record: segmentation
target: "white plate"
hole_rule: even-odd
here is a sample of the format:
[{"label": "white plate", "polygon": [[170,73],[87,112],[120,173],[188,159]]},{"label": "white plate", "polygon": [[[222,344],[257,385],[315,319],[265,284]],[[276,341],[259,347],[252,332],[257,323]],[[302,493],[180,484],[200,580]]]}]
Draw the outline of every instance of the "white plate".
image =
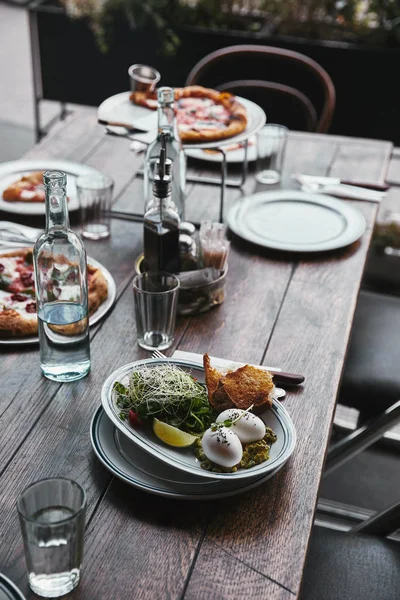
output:
[{"label": "white plate", "polygon": [[91,440],[94,451],[99,459],[108,470],[122,480],[136,488],[149,493],[165,497],[192,500],[204,500],[221,498],[236,495],[258,487],[273,476],[283,465],[263,476],[254,478],[249,481],[221,481],[194,476],[165,464],[133,443],[115,427],[100,406],[93,417],[90,430]]},{"label": "white plate", "polygon": [[25,600],[25,597],[19,589],[15,585],[12,581],[11,581],[4,575],[0,572],[0,600]]},{"label": "white plate", "polygon": [[[187,146],[185,148],[185,153],[188,157],[209,162],[220,163],[222,162],[222,156],[220,152],[214,152],[210,154],[206,151],[201,149],[192,149]],[[226,163],[243,163],[245,157],[243,147],[232,150],[226,150]],[[247,161],[252,162],[256,161],[257,157],[256,137],[252,136],[249,141],[247,156]]]},{"label": "white plate", "polygon": [[10,213],[28,215],[45,215],[45,203],[11,202],[7,202],[3,200],[3,192],[10,184],[16,181],[22,176],[34,171],[57,170],[61,170],[67,174],[67,194],[69,198],[68,207],[69,212],[79,209],[79,204],[75,182],[77,177],[81,175],[98,174],[100,172],[91,167],[82,164],[64,160],[42,159],[38,160],[17,160],[0,164],[0,210]]},{"label": "white plate", "polygon": [[[110,272],[100,263],[91,257],[87,257],[88,264],[100,269],[106,279],[108,288],[108,294],[107,298],[89,318],[89,325],[91,326],[95,325],[98,321],[104,317],[114,304],[116,296],[116,284]],[[25,337],[27,338],[4,340],[6,339],[0,339],[0,346],[5,345],[15,346],[35,344],[39,342],[38,336]],[[18,250],[18,248],[12,247],[8,248],[0,248],[0,256],[5,253]]]},{"label": "white plate", "polygon": [[232,208],[227,215],[227,221],[230,228],[235,234],[248,241],[268,248],[296,252],[321,252],[344,247],[358,240],[365,233],[366,225],[364,217],[359,211],[343,201],[325,195],[308,193],[290,190],[262,192],[246,197]]},{"label": "white plate", "polygon": [[249,479],[264,475],[282,466],[294,450],[296,439],[296,434],[294,426],[286,410],[279,401],[274,400],[272,408],[259,415],[267,426],[271,427],[277,436],[277,440],[271,447],[269,460],[250,469],[241,469],[234,473],[214,473],[202,469],[198,460],[194,455],[193,448],[177,449],[162,443],[153,433],[151,427],[132,428],[129,423],[119,418],[119,410],[115,403],[115,395],[113,391],[113,386],[116,381],[126,384],[133,369],[142,365],[153,365],[170,363],[175,364],[188,371],[201,382],[204,382],[204,370],[202,366],[186,360],[164,359],[147,359],[127,364],[113,372],[104,383],[101,394],[102,405],[106,413],[116,427],[136,445],[156,458],[172,467],[202,478],[224,480],[228,481]]},{"label": "white plate", "polygon": [[[154,130],[156,133],[157,125],[157,112],[134,104],[129,100],[130,92],[125,92],[114,95],[102,102],[98,109],[98,120],[104,122],[111,124],[123,124],[130,129],[140,125],[140,122],[146,126],[146,131],[151,130],[149,126],[152,122],[151,114],[154,114]],[[226,145],[233,142],[241,142],[258,132],[264,125],[266,121],[266,116],[263,110],[258,105],[251,101],[241,97],[237,96],[238,101],[246,107],[248,123],[245,130],[241,133],[226,140],[195,144],[186,144],[184,148],[214,148]]]}]

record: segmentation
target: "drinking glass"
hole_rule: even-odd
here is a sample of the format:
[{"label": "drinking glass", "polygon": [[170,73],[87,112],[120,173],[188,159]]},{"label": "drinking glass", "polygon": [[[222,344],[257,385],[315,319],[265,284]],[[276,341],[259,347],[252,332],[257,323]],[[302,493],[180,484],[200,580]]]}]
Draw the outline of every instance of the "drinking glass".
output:
[{"label": "drinking glass", "polygon": [[62,478],[50,478],[38,481],[27,487],[19,497],[17,504],[25,552],[30,587],[36,595],[53,598],[61,596],[73,590],[79,583],[83,553],[86,501],[86,494],[82,487],[73,480]]},{"label": "drinking glass", "polygon": [[273,124],[268,124],[261,129],[257,136],[257,170],[256,179],[259,183],[266,184],[277,184],[281,179],[282,168],[284,155],[288,132],[288,130],[285,126]]},{"label": "drinking glass", "polygon": [[137,329],[137,343],[143,348],[151,351],[156,349],[163,350],[169,347],[173,341],[180,283],[177,277],[166,272],[154,272],[150,271],[136,276],[133,281],[133,287],[136,323]]},{"label": "drinking glass", "polygon": [[160,73],[155,69],[147,65],[139,64],[134,64],[129,67],[128,72],[130,77],[131,87],[131,92],[152,92],[155,88],[157,84],[161,77]]},{"label": "drinking glass", "polygon": [[82,236],[88,239],[97,240],[108,238],[110,234],[110,229],[111,211],[114,183],[110,177],[100,174],[94,174],[81,176],[77,178],[76,183],[80,207],[81,229]]}]

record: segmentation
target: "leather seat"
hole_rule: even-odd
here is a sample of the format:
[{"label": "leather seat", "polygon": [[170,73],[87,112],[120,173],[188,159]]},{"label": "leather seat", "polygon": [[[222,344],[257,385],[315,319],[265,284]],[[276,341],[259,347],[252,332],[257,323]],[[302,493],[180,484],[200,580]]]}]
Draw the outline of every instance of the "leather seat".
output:
[{"label": "leather seat", "polygon": [[338,403],[357,408],[360,412],[360,422],[379,414],[400,399],[400,298],[372,292],[362,291],[359,296],[346,363]]},{"label": "leather seat", "polygon": [[304,572],[303,583],[299,600],[400,600],[400,544],[386,539],[370,535],[347,533],[315,526],[311,538],[309,551]]}]

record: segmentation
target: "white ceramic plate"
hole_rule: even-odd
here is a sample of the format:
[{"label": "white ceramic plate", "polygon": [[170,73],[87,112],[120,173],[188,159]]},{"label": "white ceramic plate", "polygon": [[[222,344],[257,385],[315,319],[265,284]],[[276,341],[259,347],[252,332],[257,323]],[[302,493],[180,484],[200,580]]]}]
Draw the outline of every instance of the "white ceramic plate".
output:
[{"label": "white ceramic plate", "polygon": [[[105,316],[114,304],[116,296],[116,284],[110,272],[100,263],[91,257],[87,257],[87,263],[101,270],[107,282],[108,288],[108,297],[93,314],[89,317],[89,325],[92,326]],[[38,336],[32,336],[27,338],[4,340],[0,338],[0,346],[6,345],[9,346],[15,346],[35,344],[39,342]],[[8,248],[0,248],[0,256],[4,253],[18,250],[18,248],[12,247]]]},{"label": "white ceramic plate", "polygon": [[274,400],[272,408],[259,415],[267,426],[271,427],[276,434],[278,439],[271,447],[269,460],[250,469],[243,469],[233,473],[212,473],[201,468],[200,463],[194,454],[193,448],[177,449],[162,443],[153,433],[151,427],[132,428],[129,423],[119,418],[119,410],[115,402],[113,387],[116,381],[126,384],[133,369],[142,365],[153,365],[169,363],[175,364],[189,372],[201,382],[204,382],[204,370],[202,366],[185,360],[165,359],[147,359],[127,364],[113,372],[107,379],[103,385],[101,396],[102,404],[106,413],[116,427],[136,445],[167,465],[199,477],[229,481],[247,480],[258,476],[262,476],[280,467],[287,461],[294,449],[296,441],[296,434],[294,426],[286,410],[279,401]]},{"label": "white ceramic plate", "polygon": [[363,214],[345,202],[326,195],[308,193],[290,190],[262,192],[246,197],[232,208],[227,215],[227,221],[230,228],[235,234],[248,241],[268,248],[296,252],[321,252],[344,247],[358,240],[365,233],[366,223]]},{"label": "white ceramic plate", "polygon": [[204,500],[221,498],[236,495],[258,487],[272,477],[283,465],[265,475],[248,480],[230,481],[220,481],[192,475],[165,464],[133,443],[115,427],[105,413],[102,407],[98,408],[92,420],[90,431],[92,446],[98,458],[109,471],[122,480],[136,488],[152,494],[179,499],[196,500]]},{"label": "white ceramic plate", "polygon": [[[188,157],[209,162],[220,163],[222,162],[222,157],[221,153],[217,152],[210,153],[205,150],[199,149],[192,149],[186,146],[185,149],[185,153]],[[229,150],[229,146],[225,148],[226,154],[226,159],[227,163],[244,163],[244,151],[243,147],[237,148]],[[247,161],[252,162],[256,161],[257,157],[256,137],[252,136],[249,141],[249,144],[247,156]]]},{"label": "white ceramic plate", "polygon": [[79,209],[79,205],[75,181],[78,176],[91,174],[100,172],[93,168],[82,164],[64,160],[42,159],[38,160],[17,160],[0,164],[0,210],[14,214],[33,215],[45,215],[45,203],[11,202],[7,202],[3,200],[3,192],[10,184],[16,181],[22,176],[34,171],[57,170],[61,170],[67,174],[67,194],[69,198],[68,209],[71,212]]},{"label": "white ceramic plate", "polygon": [[0,600],[26,600],[25,597],[19,589],[4,575],[0,573]]},{"label": "white ceramic plate", "polygon": [[[156,131],[157,127],[157,112],[134,104],[129,100],[130,92],[124,92],[115,95],[102,102],[98,109],[98,120],[102,122],[116,125],[120,124],[130,128],[144,126],[145,131],[153,130]],[[248,122],[246,129],[241,133],[226,140],[196,144],[187,144],[183,147],[193,149],[214,148],[226,145],[233,142],[241,142],[258,132],[264,125],[266,121],[266,116],[263,110],[256,104],[244,98],[237,96],[238,101],[246,107]]]}]

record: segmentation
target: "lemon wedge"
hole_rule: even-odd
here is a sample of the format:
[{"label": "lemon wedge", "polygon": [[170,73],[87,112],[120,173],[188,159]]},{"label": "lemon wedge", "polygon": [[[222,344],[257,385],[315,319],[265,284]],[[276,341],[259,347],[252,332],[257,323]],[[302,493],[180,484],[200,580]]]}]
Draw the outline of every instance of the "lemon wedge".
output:
[{"label": "lemon wedge", "polygon": [[196,440],[196,436],[194,436],[164,422],[160,421],[156,418],[154,418],[153,425],[153,429],[154,433],[160,440],[169,445],[175,447],[180,447],[182,448],[191,446]]}]

